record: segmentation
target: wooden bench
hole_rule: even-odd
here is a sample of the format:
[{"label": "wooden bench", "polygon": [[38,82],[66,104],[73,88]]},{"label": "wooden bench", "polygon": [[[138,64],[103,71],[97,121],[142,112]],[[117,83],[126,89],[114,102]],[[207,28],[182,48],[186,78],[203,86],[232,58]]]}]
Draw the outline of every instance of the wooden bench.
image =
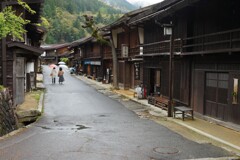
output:
[{"label": "wooden bench", "polygon": [[173,110],[174,116],[175,119],[175,115],[178,114],[182,114],[182,120],[184,121],[185,116],[189,116],[193,119],[194,119],[193,110],[194,109],[184,106],[176,106],[178,107],[174,107],[174,112]]},{"label": "wooden bench", "polygon": [[168,108],[169,100],[161,96],[157,97],[155,97],[155,101],[154,105],[157,107],[158,107],[164,110],[168,110]]}]

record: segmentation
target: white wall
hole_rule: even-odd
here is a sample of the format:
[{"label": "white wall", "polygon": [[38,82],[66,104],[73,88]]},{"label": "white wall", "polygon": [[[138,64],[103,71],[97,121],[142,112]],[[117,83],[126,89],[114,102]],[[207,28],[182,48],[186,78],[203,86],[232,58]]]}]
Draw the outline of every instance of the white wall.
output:
[{"label": "white wall", "polygon": [[26,67],[26,71],[25,69],[26,73],[34,72],[34,62],[27,62]]}]

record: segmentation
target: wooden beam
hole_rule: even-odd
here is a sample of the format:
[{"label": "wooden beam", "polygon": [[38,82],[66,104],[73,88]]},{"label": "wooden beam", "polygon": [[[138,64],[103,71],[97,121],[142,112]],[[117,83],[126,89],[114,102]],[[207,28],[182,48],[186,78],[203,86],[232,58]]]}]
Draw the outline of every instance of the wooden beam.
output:
[{"label": "wooden beam", "polygon": [[[1,58],[2,62],[2,85],[5,86],[7,85],[7,76],[6,72],[7,68],[6,57],[6,38],[2,38],[2,60]],[[4,7],[5,9],[5,6],[2,2],[1,9],[2,11]]]},{"label": "wooden beam", "polygon": [[2,38],[2,82],[3,84],[2,85],[6,87],[7,83],[7,78],[6,80],[7,76],[6,72],[7,68],[6,55],[6,38]]}]

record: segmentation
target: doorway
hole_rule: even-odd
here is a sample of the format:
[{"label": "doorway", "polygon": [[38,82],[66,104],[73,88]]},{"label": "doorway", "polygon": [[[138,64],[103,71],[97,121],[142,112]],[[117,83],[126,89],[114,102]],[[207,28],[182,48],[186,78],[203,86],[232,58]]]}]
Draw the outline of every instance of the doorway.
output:
[{"label": "doorway", "polygon": [[229,75],[228,73],[220,73],[212,72],[208,72],[206,73],[205,100],[205,111],[204,109],[205,115],[222,120],[224,120],[224,117],[225,111],[228,105],[228,101]]},{"label": "doorway", "polygon": [[150,69],[150,84],[149,93],[155,95],[160,95],[160,86],[161,78],[161,74],[160,70],[156,69]]},{"label": "doorway", "polygon": [[15,102],[16,104],[20,104],[24,102],[24,92],[25,94],[24,90],[25,86],[24,88],[25,76],[25,59],[22,57],[17,57],[16,62],[16,90],[15,94],[16,92]]}]

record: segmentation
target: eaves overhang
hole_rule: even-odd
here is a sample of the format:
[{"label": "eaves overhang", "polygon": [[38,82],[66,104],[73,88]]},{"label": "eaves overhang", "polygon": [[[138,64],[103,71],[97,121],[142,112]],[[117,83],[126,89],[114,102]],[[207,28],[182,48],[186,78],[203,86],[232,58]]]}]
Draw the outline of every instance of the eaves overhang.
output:
[{"label": "eaves overhang", "polygon": [[32,52],[30,53],[36,56],[39,56],[45,51],[41,49],[42,48],[27,45],[23,43],[19,42],[11,42],[7,44],[7,47],[10,48],[19,48],[25,50]]}]

